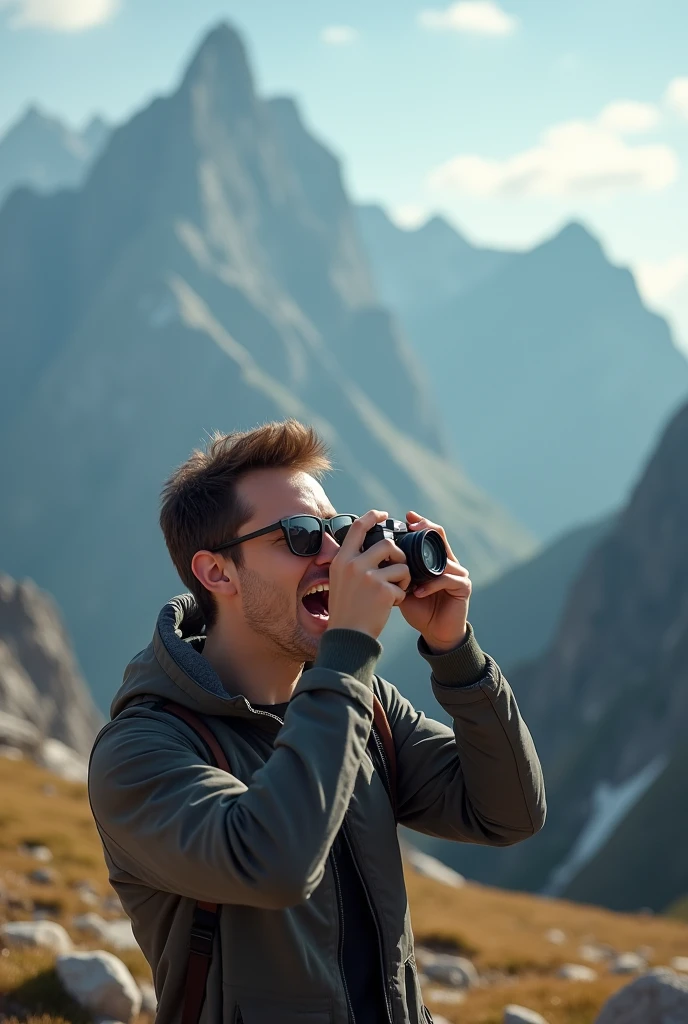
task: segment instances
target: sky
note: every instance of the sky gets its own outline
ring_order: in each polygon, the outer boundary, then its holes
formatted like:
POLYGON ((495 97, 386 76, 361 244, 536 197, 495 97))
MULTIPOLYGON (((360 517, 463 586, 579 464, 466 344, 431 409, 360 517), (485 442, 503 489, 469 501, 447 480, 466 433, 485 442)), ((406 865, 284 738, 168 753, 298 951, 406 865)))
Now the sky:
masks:
POLYGON ((373 0, 165 0, 0 0, 0 133, 32 102, 80 127, 94 112, 114 121, 122 121, 160 92, 170 92, 202 36, 221 19, 239 29, 247 43, 260 94, 295 96, 310 129, 341 157, 351 198, 384 205, 397 222, 412 227, 434 212, 442 213, 475 244, 522 249, 544 240, 571 219, 581 220, 599 237, 612 261, 631 266, 647 303, 669 316, 680 344, 688 354, 688 4, 682 0, 552 0, 373 0))

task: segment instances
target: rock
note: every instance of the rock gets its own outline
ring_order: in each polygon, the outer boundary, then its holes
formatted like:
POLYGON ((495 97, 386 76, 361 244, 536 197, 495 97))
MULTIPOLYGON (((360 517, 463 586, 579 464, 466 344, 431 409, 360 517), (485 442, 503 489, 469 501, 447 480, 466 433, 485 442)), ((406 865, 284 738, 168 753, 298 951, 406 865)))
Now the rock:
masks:
POLYGON ((688 1021, 688 979, 666 968, 656 968, 624 987, 606 1002, 594 1024, 680 1024, 684 1021, 688 1021))
POLYGON ((142 998, 141 1011, 145 1013, 155 1014, 157 1011, 157 999, 154 987, 150 982, 144 981, 139 981, 138 983, 142 998))
POLYGON ((585 943, 579 947, 578 953, 581 958, 590 963, 600 963, 616 955, 616 951, 612 947, 594 943, 585 943))
POLYGON ((32 916, 34 920, 39 921, 59 917, 62 909, 61 904, 56 902, 51 902, 35 901, 32 912, 32 916))
POLYGON ((55 883, 57 879, 56 873, 52 869, 44 868, 39 868, 32 871, 28 876, 29 881, 39 884, 46 885, 50 885, 55 883))
POLYGON ((688 957, 678 956, 671 959, 670 966, 674 971, 688 973, 688 957))
POLYGON ((455 888, 465 886, 465 878, 460 874, 437 859, 411 846, 405 846, 404 851, 405 858, 416 873, 455 888))
POLYGON ((456 988, 469 988, 478 984, 478 973, 471 961, 466 958, 448 954, 432 954, 428 955, 428 951, 424 951, 422 967, 425 974, 430 980, 456 988))
POLYGON ((38 763, 54 774, 68 781, 86 782, 88 773, 88 760, 55 738, 49 738, 44 741, 36 754, 35 758, 38 763))
POLYGON ((30 856, 39 861, 45 863, 52 861, 53 855, 49 848, 44 845, 36 843, 22 843, 19 848, 20 852, 30 856))
POLYGON ((431 1001, 438 1003, 457 1005, 464 1002, 466 998, 465 993, 454 989, 438 988, 428 988, 425 993, 426 997, 431 1001))
POLYGON ((545 935, 546 939, 551 943, 557 945, 562 945, 566 940, 566 934, 561 929, 555 928, 550 928, 545 935))
POLYGON ((87 932, 96 937, 102 942, 118 950, 136 949, 138 945, 134 937, 130 921, 127 917, 113 921, 106 920, 96 913, 90 912, 73 918, 73 925, 77 930, 87 932))
POLYGON ((446 1018, 440 1015, 435 1014, 433 1017, 434 1024, 451 1024, 451 1022, 446 1018))
POLYGON ((141 1011, 142 997, 140 990, 126 966, 113 954, 100 950, 99 951, 77 952, 57 958, 56 972, 65 990, 84 1008, 96 1015, 124 1022, 128 1022, 141 1011))
POLYGON ((598 976, 596 971, 586 965, 572 964, 564 964, 557 972, 557 977, 575 981, 580 981, 587 982, 596 980, 598 976))
POLYGON ((639 973, 645 970, 647 966, 646 961, 636 953, 629 952, 618 955, 611 965, 611 972, 618 974, 622 974, 639 973))
POLYGON ((539 1013, 515 1004, 511 1004, 505 1007, 504 1013, 503 1024, 549 1024, 539 1013))
POLYGON ((18 922, 8 922, 0 927, 0 936, 8 947, 40 947, 50 949, 59 954, 69 953, 72 949, 72 942, 66 930, 56 922, 50 921, 22 921, 18 922))
POLYGON ((22 761, 24 756, 22 751, 17 747, 5 744, 0 744, 0 756, 12 761, 22 761))

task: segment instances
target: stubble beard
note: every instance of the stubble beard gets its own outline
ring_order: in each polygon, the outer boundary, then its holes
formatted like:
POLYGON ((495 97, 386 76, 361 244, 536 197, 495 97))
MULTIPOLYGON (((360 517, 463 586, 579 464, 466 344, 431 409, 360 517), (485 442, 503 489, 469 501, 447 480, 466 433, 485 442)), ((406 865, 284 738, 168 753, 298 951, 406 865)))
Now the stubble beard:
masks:
POLYGON ((291 660, 300 663, 314 660, 317 654, 318 640, 307 633, 294 616, 287 593, 269 580, 254 571, 242 567, 239 572, 241 582, 243 611, 246 623, 253 631, 263 638, 267 638, 280 652, 291 660))

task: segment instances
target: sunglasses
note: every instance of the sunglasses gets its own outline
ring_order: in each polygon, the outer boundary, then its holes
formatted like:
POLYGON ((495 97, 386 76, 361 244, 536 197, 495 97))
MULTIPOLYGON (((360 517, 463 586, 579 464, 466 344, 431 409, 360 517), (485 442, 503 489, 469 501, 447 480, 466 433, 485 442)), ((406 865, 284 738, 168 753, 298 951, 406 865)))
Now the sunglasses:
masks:
POLYGON ((287 517, 259 530, 237 538, 211 550, 215 552, 229 548, 249 540, 281 529, 290 550, 296 555, 307 557, 320 553, 325 530, 341 545, 349 529, 358 516, 349 514, 343 514, 324 519, 311 515, 298 515, 287 517))

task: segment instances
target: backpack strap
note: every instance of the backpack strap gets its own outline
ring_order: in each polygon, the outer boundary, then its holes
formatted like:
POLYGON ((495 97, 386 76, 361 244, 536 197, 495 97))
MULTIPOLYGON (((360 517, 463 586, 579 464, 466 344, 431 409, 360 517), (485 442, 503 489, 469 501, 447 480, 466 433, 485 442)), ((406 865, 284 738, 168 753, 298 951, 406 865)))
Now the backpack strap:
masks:
MULTIPOLYGON (((188 956, 182 1017, 182 1024, 198 1024, 205 996, 208 973, 213 952, 213 942, 219 919, 219 904, 203 901, 196 901, 193 914, 188 956)), ((160 709, 171 713, 183 720, 204 740, 211 754, 211 760, 219 767, 230 774, 230 767, 226 757, 216 737, 209 728, 194 712, 175 702, 168 701, 161 704, 160 709)))

